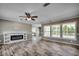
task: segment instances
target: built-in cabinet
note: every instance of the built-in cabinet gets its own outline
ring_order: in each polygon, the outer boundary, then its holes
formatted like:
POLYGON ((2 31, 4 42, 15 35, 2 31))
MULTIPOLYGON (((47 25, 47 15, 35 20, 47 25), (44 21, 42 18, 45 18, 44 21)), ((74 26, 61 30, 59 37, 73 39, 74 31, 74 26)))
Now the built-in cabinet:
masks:
POLYGON ((27 40, 27 32, 3 32, 0 36, 1 43, 0 41, 0 43, 5 44, 7 44, 17 42, 27 40), (11 36, 15 36, 14 39, 17 37, 19 39, 17 40, 11 40, 11 36), (20 35, 23 36, 21 40, 21 38, 20 35), (19 38, 20 36, 20 40, 19 38))

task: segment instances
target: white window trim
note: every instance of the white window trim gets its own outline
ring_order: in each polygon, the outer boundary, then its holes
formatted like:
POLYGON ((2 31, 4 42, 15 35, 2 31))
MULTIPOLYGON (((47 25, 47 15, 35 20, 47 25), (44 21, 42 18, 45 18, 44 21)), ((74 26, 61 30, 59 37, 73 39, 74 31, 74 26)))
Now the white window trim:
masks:
MULTIPOLYGON (((76 33, 77 28, 75 28, 75 34, 74 38, 73 38, 69 36, 66 37, 65 35, 63 38, 63 34, 62 32, 62 36, 63 39, 67 39, 70 40, 68 39, 72 40, 70 39, 75 40, 77 39, 76 35, 77 37, 77 31, 76 33)), ((75 27, 77 27, 77 22, 67 22, 69 23, 63 23, 62 26, 63 29, 63 24, 68 24, 75 23, 75 27)))
POLYGON ((45 33, 42 35, 45 37, 50 37, 52 35, 46 36, 44 35, 46 33, 44 32, 49 32, 50 34, 50 30, 48 31, 45 30, 44 29, 45 26, 49 26, 50 28, 50 25, 46 25, 43 27, 43 29, 44 31, 42 32, 45 33))
MULTIPOLYGON (((51 33, 51 37, 61 38, 61 29, 58 30, 60 30, 60 34, 57 36, 58 35, 54 35, 51 33)), ((61 24, 53 24, 55 25, 51 25, 51 31, 52 33, 52 27, 55 26, 60 26, 61 28, 61 24)))

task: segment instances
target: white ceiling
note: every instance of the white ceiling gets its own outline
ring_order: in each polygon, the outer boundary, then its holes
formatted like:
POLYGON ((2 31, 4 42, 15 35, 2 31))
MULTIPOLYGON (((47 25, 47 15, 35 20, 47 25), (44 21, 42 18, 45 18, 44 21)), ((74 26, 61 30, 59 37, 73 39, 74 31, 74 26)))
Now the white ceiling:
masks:
POLYGON ((52 22, 63 20, 69 19, 75 17, 79 16, 79 4, 77 3, 72 3, 74 4, 70 3, 52 3, 48 6, 47 7, 43 7, 43 3, 0 3, 0 19, 2 19, 7 20, 20 22, 30 24, 28 23, 33 23, 31 24, 35 23, 39 23, 43 24, 47 23, 52 22), (38 17, 36 21, 32 21, 20 20, 21 19, 17 16, 21 16, 25 15, 24 12, 27 11, 31 13, 33 15, 37 15, 38 17))

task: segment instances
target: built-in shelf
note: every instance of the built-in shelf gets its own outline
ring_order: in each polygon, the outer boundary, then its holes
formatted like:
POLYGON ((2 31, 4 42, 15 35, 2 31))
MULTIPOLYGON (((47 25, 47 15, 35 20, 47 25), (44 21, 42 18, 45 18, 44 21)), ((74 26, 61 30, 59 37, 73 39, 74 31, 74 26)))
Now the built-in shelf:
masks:
POLYGON ((0 36, 0 37, 1 42, 0 43, 5 44, 12 43, 16 42, 23 41, 27 40, 27 32, 3 32, 0 36), (23 35, 23 39, 17 40, 11 40, 11 36, 13 35, 23 35), (2 37, 2 38, 1 39, 1 37, 2 37))

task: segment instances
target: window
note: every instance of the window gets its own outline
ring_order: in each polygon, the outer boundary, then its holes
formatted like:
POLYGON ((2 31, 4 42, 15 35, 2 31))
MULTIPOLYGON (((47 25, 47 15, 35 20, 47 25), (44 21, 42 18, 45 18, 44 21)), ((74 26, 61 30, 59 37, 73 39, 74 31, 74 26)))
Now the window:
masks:
POLYGON ((51 36, 52 37, 64 38, 71 39, 76 39, 76 22, 70 22, 68 23, 59 24, 49 25, 51 26, 47 25, 49 26, 44 26, 44 36, 49 37, 51 36))
POLYGON ((50 26, 44 26, 44 36, 49 37, 50 37, 50 26))
POLYGON ((60 25, 52 25, 52 37, 60 37, 60 25))
POLYGON ((75 38, 76 36, 76 23, 74 22, 70 23, 68 23, 62 24, 62 37, 65 38, 75 38))

